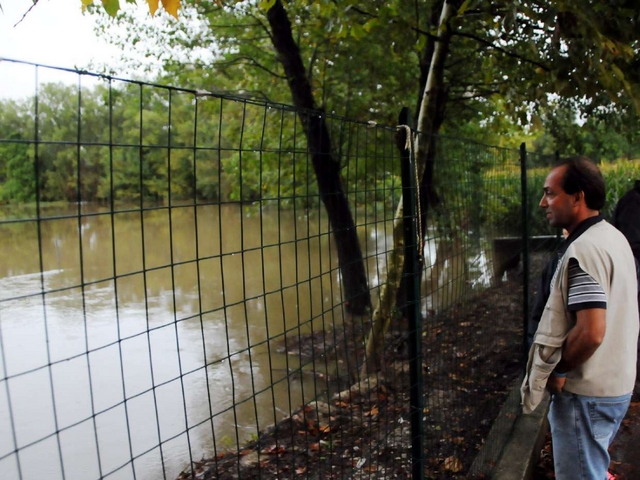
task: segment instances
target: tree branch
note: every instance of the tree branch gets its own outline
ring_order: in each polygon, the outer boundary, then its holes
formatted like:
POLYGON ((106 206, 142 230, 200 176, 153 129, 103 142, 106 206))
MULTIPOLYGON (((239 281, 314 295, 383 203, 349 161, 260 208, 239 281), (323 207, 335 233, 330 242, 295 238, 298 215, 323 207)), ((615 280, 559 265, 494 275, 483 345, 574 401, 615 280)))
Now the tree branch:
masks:
POLYGON ((483 44, 493 49, 502 53, 507 56, 518 59, 524 62, 537 66, 541 68, 547 72, 552 71, 547 65, 525 57, 513 52, 511 52, 484 39, 473 34, 457 31, 452 35, 474 40, 479 43, 483 44))
POLYGON ((465 102, 479 98, 485 98, 491 95, 495 94, 499 94, 501 92, 498 90, 494 90, 488 89, 483 91, 472 94, 463 94, 459 96, 451 96, 450 99, 455 102, 465 102))
POLYGON ((377 18, 377 15, 375 15, 371 13, 361 9, 360 8, 353 5, 347 7, 346 11, 354 11, 364 16, 367 16, 373 18, 377 18))
POLYGON ((247 65, 256 67, 264 71, 277 78, 286 79, 287 77, 276 72, 261 64, 252 57, 244 56, 240 56, 233 59, 226 61, 215 62, 214 65, 219 66, 229 66, 236 65, 240 63, 247 65))
POLYGON ((35 8, 39 1, 40 0, 33 0, 33 4, 30 7, 23 15, 19 21, 14 25, 14 28, 23 21, 30 12, 35 8))
POLYGON ((326 39, 318 43, 314 49, 310 59, 307 71, 307 78, 308 76, 310 82, 312 82, 313 76, 313 66, 317 58, 317 55, 320 48, 323 45, 329 40, 326 39))
POLYGON ((272 43, 273 43, 273 37, 271 31, 268 26, 257 17, 255 15, 251 14, 250 15, 264 31, 265 31, 269 38, 272 43))

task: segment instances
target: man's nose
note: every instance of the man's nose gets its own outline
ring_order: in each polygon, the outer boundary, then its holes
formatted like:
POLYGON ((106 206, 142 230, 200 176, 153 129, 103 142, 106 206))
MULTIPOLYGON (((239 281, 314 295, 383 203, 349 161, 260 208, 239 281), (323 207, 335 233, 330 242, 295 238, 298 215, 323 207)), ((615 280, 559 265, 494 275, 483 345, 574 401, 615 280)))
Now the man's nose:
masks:
POLYGON ((539 206, 542 208, 546 208, 547 206, 546 200, 545 199, 545 195, 542 195, 542 197, 539 203, 539 206))

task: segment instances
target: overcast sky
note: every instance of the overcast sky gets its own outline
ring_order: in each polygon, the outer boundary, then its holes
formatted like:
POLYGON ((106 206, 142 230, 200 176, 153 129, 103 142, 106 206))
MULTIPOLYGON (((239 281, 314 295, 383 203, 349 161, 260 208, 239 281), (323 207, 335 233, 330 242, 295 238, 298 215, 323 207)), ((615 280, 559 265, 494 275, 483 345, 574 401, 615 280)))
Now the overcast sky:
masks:
MULTIPOLYGON (((94 21, 91 16, 81 14, 81 0, 40 0, 23 21, 16 25, 32 4, 32 0, 0 0, 3 12, 0 12, 0 57, 28 61, 52 66, 85 68, 90 62, 105 63, 117 58, 118 53, 116 48, 107 44, 105 40, 98 39, 93 30, 94 21)), ((35 85, 35 68, 4 62, 0 62, 0 97, 20 97, 33 94, 35 85)), ((38 73, 40 81, 62 81, 77 82, 77 76, 69 74, 56 74, 41 68, 38 73)))

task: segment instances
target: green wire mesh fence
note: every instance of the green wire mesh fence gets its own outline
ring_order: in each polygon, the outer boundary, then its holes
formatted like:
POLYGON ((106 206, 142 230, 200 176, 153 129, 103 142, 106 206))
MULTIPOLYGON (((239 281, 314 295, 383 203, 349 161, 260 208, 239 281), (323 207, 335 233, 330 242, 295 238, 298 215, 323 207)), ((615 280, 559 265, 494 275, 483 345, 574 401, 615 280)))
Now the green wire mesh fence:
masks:
POLYGON ((378 351, 366 350, 372 322, 399 250, 394 247, 394 223, 403 193, 400 164, 413 156, 397 149, 396 129, 252 99, 163 86, 7 60, 0 62, 3 75, 17 68, 33 71, 33 90, 29 96, 0 99, 0 470, 7 479, 352 478, 449 478, 489 472, 504 443, 494 427, 518 414, 518 401, 508 396, 522 369, 523 310, 522 275, 502 246, 522 237, 520 153, 443 136, 433 140, 434 184, 404 188, 417 212, 406 219, 423 232, 423 244, 404 242, 416 252, 422 287, 419 300, 408 291, 393 297, 378 351), (406 323, 412 305, 420 313, 414 323, 406 323))

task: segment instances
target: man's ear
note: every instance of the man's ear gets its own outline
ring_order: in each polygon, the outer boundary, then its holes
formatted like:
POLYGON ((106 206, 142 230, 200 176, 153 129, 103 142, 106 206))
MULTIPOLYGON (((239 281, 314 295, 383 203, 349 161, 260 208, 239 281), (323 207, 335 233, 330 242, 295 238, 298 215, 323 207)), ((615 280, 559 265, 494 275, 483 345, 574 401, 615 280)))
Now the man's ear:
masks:
POLYGON ((580 203, 584 203, 584 199, 585 195, 583 191, 576 192, 578 193, 573 194, 575 203, 577 204, 580 203))

